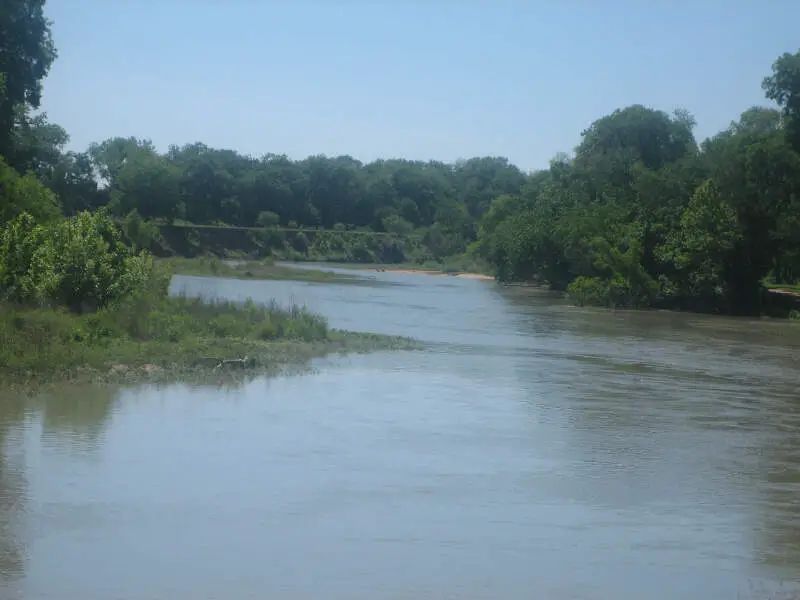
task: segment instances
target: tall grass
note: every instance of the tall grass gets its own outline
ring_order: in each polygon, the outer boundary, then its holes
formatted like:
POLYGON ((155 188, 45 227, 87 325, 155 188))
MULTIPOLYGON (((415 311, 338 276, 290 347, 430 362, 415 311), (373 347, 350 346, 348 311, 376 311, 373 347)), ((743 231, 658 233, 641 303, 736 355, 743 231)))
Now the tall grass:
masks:
POLYGON ((198 276, 209 276, 242 279, 271 280, 294 280, 298 281, 351 283, 359 281, 358 277, 314 269, 301 269, 277 265, 272 258, 263 259, 258 261, 247 260, 237 264, 230 264, 213 256, 205 256, 194 258, 173 257, 168 259, 163 259, 159 262, 168 267, 176 274, 198 276))
POLYGON ((7 306, 0 308, 0 376, 31 376, 37 373, 48 373, 86 369, 107 369, 118 363, 133 365, 152 363, 157 365, 188 364, 196 362, 208 353, 221 358, 237 358, 246 353, 258 354, 267 342, 287 341, 304 342, 322 342, 331 339, 327 319, 300 306, 285 308, 275 304, 261 305, 251 302, 207 301, 179 296, 170 298, 163 293, 164 281, 153 281, 150 288, 92 314, 75 314, 59 308, 33 308, 7 306))

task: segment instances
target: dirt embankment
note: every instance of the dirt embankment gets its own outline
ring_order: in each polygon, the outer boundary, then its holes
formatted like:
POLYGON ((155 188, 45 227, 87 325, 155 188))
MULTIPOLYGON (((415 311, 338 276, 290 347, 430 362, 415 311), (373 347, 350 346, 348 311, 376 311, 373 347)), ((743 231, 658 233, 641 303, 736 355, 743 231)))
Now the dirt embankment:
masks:
POLYGON ((796 297, 800 297, 800 292, 796 290, 776 288, 771 288, 767 290, 772 293, 787 295, 796 297))
POLYGON ((380 272, 407 274, 434 275, 435 276, 450 276, 459 278, 463 278, 485 280, 494 280, 494 277, 487 275, 475 273, 445 273, 441 271, 418 269, 388 269, 382 268, 377 270, 380 272))

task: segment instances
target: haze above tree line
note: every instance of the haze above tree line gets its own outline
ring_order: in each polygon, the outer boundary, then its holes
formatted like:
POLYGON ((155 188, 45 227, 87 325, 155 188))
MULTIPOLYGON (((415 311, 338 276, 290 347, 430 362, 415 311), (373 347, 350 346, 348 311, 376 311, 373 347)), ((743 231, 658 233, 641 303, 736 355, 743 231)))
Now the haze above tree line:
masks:
POLYGON ((600 117, 586 128, 574 153, 557 155, 546 170, 526 174, 503 157, 479 157, 454 163, 393 159, 363 163, 348 156, 312 156, 300 161, 275 154, 253 157, 196 143, 172 147, 160 154, 147 139, 120 137, 98 142, 82 153, 63 151, 69 136, 61 127, 32 112, 39 106, 40 83, 56 55, 39 0, 13 0, 15 6, 33 8, 27 28, 12 31, 12 24, 0 23, 0 45, 8 45, 0 69, 5 75, 5 92, 0 101, 1 223, 8 223, 27 212, 37 224, 88 211, 102 210, 126 226, 128 241, 148 248, 152 241, 139 239, 138 233, 157 224, 164 233, 170 224, 253 227, 265 230, 259 241, 264 252, 362 261, 427 262, 457 260, 483 261, 501 282, 538 282, 566 292, 578 304, 681 308, 756 315, 763 309, 765 279, 788 285, 797 284, 800 269, 800 51, 779 56, 763 82, 765 98, 775 105, 751 108, 714 137, 700 141, 693 136, 695 121, 688 111, 665 112, 635 103, 600 117), (278 235, 277 226, 331 230, 316 237, 278 235))

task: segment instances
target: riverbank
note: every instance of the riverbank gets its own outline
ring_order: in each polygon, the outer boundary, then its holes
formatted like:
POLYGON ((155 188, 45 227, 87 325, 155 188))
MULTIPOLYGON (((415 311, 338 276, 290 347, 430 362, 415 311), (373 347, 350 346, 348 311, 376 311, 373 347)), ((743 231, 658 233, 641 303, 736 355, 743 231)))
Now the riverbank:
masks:
MULTIPOLYGON (((224 260, 211 256, 193 258, 175 257, 158 259, 158 263, 178 275, 225 277, 240 279, 284 280, 305 281, 325 283, 356 283, 361 280, 358 276, 316 269, 300 268, 276 264, 272 259, 257 260, 237 259, 224 260)), ((486 280, 494 280, 494 277, 485 273, 421 266, 413 264, 403 264, 393 265, 346 263, 356 271, 370 271, 409 274, 431 275, 486 280)), ((333 265, 339 264, 335 261, 326 261, 333 265)))
POLYGON ((413 274, 439 276, 449 276, 451 277, 494 281, 495 277, 486 274, 467 272, 446 272, 439 270, 418 269, 408 268, 386 268, 380 267, 375 269, 376 271, 383 272, 403 274, 413 274))
POLYGON ((800 285, 794 284, 780 284, 766 283, 765 286, 768 291, 772 293, 785 295, 789 296, 800 297, 800 285))
POLYGON ((182 297, 165 298, 155 302, 143 297, 92 314, 78 315, 56 309, 0 309, 0 384, 29 386, 52 382, 71 381, 110 382, 163 379, 198 379, 221 376, 233 371, 259 374, 287 364, 303 364, 312 358, 340 352, 362 352, 383 349, 411 348, 416 345, 411 339, 337 331, 330 328, 325 318, 300 307, 261 306, 254 303, 210 302, 182 297))
POLYGON ((285 266, 277 265, 271 259, 261 260, 231 260, 227 261, 214 257, 200 257, 194 258, 172 257, 156 260, 159 265, 178 275, 222 277, 240 279, 271 280, 287 280, 326 283, 354 283, 360 281, 356 275, 348 275, 316 269, 297 269, 285 266))

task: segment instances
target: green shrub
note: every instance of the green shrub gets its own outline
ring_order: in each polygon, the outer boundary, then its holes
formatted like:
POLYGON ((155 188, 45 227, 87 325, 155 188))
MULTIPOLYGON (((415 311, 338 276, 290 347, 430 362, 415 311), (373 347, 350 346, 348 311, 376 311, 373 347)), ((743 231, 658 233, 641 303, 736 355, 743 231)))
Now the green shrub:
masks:
POLYGON ((47 298, 46 288, 52 284, 54 262, 53 249, 45 229, 37 224, 30 214, 24 213, 6 225, 0 232, 0 297, 3 301, 18 304, 42 304, 47 298))
POLYGON ((0 156, 0 223, 6 223, 24 214, 29 214, 38 222, 46 222, 56 219, 60 216, 60 208, 57 198, 54 193, 37 180, 33 172, 22 176, 0 156))
POLYGON ((157 225, 142 218, 138 211, 134 209, 126 215, 122 222, 122 228, 126 238, 134 247, 140 249, 153 250, 154 245, 164 243, 164 239, 157 225))
POLYGON ((593 277, 579 276, 568 285, 567 290, 567 296, 570 301, 581 307, 588 305, 601 306, 608 306, 611 302, 611 297, 608 283, 597 277, 593 277))
POLYGON ((121 234, 106 214, 82 212, 73 217, 44 225, 36 223, 31 215, 25 213, 6 225, 0 232, 0 297, 4 301, 33 306, 63 306, 74 312, 89 312, 101 308, 138 290, 151 278, 154 268, 152 258, 145 253, 137 254, 122 242, 121 234))
POLYGON ((270 211, 261 211, 258 215, 256 222, 261 227, 273 227, 278 225, 280 220, 279 216, 277 213, 270 211))

